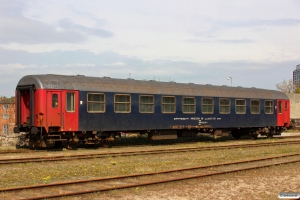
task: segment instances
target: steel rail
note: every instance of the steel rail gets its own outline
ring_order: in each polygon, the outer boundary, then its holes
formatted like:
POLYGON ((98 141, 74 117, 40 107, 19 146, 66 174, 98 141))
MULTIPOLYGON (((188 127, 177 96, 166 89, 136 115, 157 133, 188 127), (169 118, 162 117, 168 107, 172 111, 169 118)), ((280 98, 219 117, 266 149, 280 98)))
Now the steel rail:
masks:
POLYGON ((23 150, 1 150, 0 153, 1 154, 16 153, 21 153, 32 152, 36 152, 31 150, 25 149, 23 150))
MULTIPOLYGON (((142 176, 147 176, 177 172, 209 168, 232 165, 257 162, 283 158, 296 156, 300 156, 299 152, 297 154, 287 154, 279 156, 275 156, 262 158, 249 160, 245 160, 234 162, 229 162, 217 164, 201 166, 192 167, 188 168, 183 168, 171 170, 138 174, 127 175, 102 178, 91 179, 57 183, 49 184, 44 184, 29 186, 9 188, 4 188, 0 189, 0 192, 8 192, 20 190, 43 188, 58 186, 84 183, 100 181, 104 181, 120 179, 141 177, 142 176)), ((59 197, 79 195, 96 192, 106 191, 118 189, 122 189, 134 187, 144 186, 157 184, 171 182, 184 180, 204 177, 229 173, 254 169, 291 163, 300 162, 300 159, 288 161, 270 164, 262 165, 251 167, 246 167, 238 169, 221 171, 217 172, 207 173, 181 177, 177 178, 171 178, 159 181, 145 182, 114 187, 100 188, 91 190, 87 190, 74 192, 59 194, 44 196, 25 198, 23 198, 27 200, 32 199, 38 199, 55 198, 59 197)))
POLYGON ((76 155, 60 156, 38 157, 34 157, 6 159, 0 159, 0 165, 3 164, 26 163, 33 162, 39 162, 62 161, 69 161, 79 159, 84 159, 99 158, 108 157, 127 156, 146 155, 155 154, 170 153, 174 153, 191 151, 195 151, 218 150, 224 149, 241 148, 246 148, 257 147, 268 146, 281 145, 296 144, 300 144, 300 141, 286 141, 284 142, 276 142, 266 143, 252 144, 230 145, 215 146, 203 147, 195 147, 187 148, 173 149, 153 150, 147 151, 147 150, 124 152, 105 153, 95 154, 82 154, 76 155))

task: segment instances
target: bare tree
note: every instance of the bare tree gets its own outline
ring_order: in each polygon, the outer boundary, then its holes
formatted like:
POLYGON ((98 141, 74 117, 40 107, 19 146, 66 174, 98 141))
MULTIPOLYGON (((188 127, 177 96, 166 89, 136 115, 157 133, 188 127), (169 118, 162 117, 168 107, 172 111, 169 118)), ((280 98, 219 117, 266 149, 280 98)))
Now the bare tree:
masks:
POLYGON ((278 83, 276 85, 277 90, 282 92, 289 93, 293 93, 295 92, 295 88, 293 82, 293 80, 291 79, 287 81, 286 80, 282 81, 284 82, 278 83))

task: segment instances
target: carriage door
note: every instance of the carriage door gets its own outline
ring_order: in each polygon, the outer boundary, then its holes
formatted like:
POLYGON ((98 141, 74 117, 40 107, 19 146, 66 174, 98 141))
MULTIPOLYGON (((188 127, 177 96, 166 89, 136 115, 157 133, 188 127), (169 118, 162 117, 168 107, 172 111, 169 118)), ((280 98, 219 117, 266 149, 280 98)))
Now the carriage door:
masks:
POLYGON ((79 95, 78 91, 70 90, 66 91, 63 91, 62 94, 62 131, 77 131, 78 129, 78 110, 79 106, 78 104, 79 100, 79 95))
POLYGON ((283 102, 283 120, 284 126, 289 126, 290 122, 290 108, 289 101, 285 100, 283 102))
POLYGON ((31 110, 30 110, 32 105, 30 105, 30 91, 28 90, 20 90, 19 97, 19 101, 21 102, 17 104, 20 106, 20 114, 19 125, 23 125, 26 124, 30 126, 32 126, 31 122, 30 124, 31 118, 31 110))
POLYGON ((61 91, 47 91, 47 124, 48 128, 50 126, 60 127, 61 125, 61 91))
POLYGON ((282 100, 277 100, 277 126, 283 126, 283 121, 282 106, 282 100))
POLYGON ((289 123, 290 109, 289 101, 285 100, 277 100, 277 126, 288 126, 290 122, 289 123))
POLYGON ((16 126, 26 126, 30 127, 34 125, 34 92, 34 85, 24 85, 22 86, 18 86, 16 89, 16 111, 20 111, 18 112, 16 112, 16 126))

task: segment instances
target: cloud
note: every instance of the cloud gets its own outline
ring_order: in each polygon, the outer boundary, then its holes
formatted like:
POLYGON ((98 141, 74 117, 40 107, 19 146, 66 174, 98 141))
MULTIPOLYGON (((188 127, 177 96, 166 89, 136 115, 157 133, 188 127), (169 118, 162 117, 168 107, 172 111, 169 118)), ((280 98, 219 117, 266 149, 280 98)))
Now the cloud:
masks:
POLYGON ((106 66, 124 66, 127 64, 120 62, 116 62, 115 63, 105 64, 102 65, 106 66))
POLYGON ((190 40, 185 40, 185 42, 192 43, 214 43, 231 44, 242 44, 253 43, 256 41, 249 39, 222 39, 218 40, 214 39, 205 39, 207 40, 201 39, 188 39, 190 40))
POLYGON ((84 42, 87 38, 83 35, 77 32, 73 31, 57 31, 53 25, 46 24, 35 20, 23 18, 18 18, 14 17, 8 18, 3 17, 2 19, 4 22, 0 24, 0 30, 1 28, 0 37, 0 43, 4 44, 11 43, 29 44, 48 43, 73 43, 84 42))
POLYGON ((74 63, 76 64, 67 64, 64 66, 69 67, 95 67, 95 64, 91 64, 85 63, 87 64, 74 63))
POLYGON ((246 39, 234 40, 224 39, 222 40, 217 40, 218 43, 229 44, 242 44, 249 43, 253 43, 254 41, 250 39, 246 39))
POLYGON ((231 27, 229 28, 235 27, 239 27, 237 28, 244 27, 252 27, 271 26, 296 26, 300 25, 300 19, 293 19, 287 18, 283 18, 281 19, 274 19, 270 20, 262 19, 241 20, 222 21, 220 21, 208 20, 216 26, 223 27, 231 27))
POLYGON ((63 19, 58 22, 58 24, 51 24, 40 21, 35 19, 27 18, 22 15, 23 12, 27 6, 24 2, 19 4, 13 1, 12 5, 5 5, 0 10, 1 11, 0 16, 0 43, 5 44, 13 43, 26 44, 37 44, 42 43, 46 44, 53 43, 81 43, 87 41, 89 36, 94 36, 104 38, 108 38, 113 36, 112 32, 108 31, 104 29, 94 28, 87 27, 82 25, 73 23, 68 19, 63 19))
POLYGON ((29 65, 23 65, 19 63, 9 63, 7 64, 0 64, 0 69, 2 74, 8 74, 13 73, 19 71, 31 69, 35 68, 39 68, 39 66, 33 64, 29 65))
POLYGON ((255 28, 276 27, 296 27, 300 25, 300 19, 292 18, 283 18, 281 19, 269 19, 271 20, 263 19, 239 20, 221 20, 205 19, 204 21, 210 24, 210 28, 209 28, 204 31, 193 31, 192 34, 196 37, 201 37, 205 36, 207 38, 214 38, 217 31, 222 31, 220 30, 228 29, 255 28))
POLYGON ((108 38, 113 36, 113 33, 109 31, 103 29, 95 28, 91 28, 87 27, 77 24, 73 23, 70 19, 61 19, 58 24, 60 28, 61 28, 68 31, 80 32, 88 35, 101 37, 108 38))
POLYGON ((198 84, 226 85, 230 84, 227 79, 228 76, 232 77, 233 86, 253 87, 275 89, 275 84, 283 80, 292 78, 292 72, 294 68, 300 62, 297 60, 292 60, 281 62, 257 62, 242 60, 236 60, 225 62, 210 62, 202 63, 183 61, 176 61, 165 59, 145 60, 135 57, 123 56, 112 52, 108 52, 97 54, 82 50, 74 51, 57 51, 46 53, 30 53, 22 51, 9 51, 0 48, 0 70, 4 73, 1 73, 0 77, 2 84, 0 87, 1 95, 11 96, 18 81, 21 77, 30 74, 59 74, 72 75, 79 74, 98 77, 108 76, 114 78, 126 78, 130 77, 137 80, 150 79, 171 80, 176 82, 187 83, 191 82, 198 84))

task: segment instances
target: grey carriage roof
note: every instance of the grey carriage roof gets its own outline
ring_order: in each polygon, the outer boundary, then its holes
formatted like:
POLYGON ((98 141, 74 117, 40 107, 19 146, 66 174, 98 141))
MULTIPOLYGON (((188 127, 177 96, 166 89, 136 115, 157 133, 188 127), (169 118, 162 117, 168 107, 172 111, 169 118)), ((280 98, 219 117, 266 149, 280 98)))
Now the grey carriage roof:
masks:
POLYGON ((175 95, 194 96, 221 97, 264 99, 289 99, 287 95, 278 91, 254 88, 232 87, 224 86, 204 85, 188 83, 163 82, 127 79, 118 79, 106 77, 89 77, 81 75, 69 76, 48 74, 46 75, 27 75, 20 79, 18 86, 27 85, 35 85, 35 89, 62 89, 73 90, 103 92, 126 93, 153 94, 175 95))

